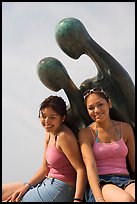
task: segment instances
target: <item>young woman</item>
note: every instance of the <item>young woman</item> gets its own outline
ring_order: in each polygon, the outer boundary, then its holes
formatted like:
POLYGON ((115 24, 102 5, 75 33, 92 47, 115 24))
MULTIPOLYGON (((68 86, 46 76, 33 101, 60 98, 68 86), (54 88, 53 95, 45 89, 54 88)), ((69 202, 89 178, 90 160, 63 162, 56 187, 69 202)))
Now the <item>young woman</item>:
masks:
POLYGON ((43 161, 41 166, 37 173, 26 183, 20 182, 9 184, 4 184, 2 188, 2 200, 6 202, 82 202, 84 194, 86 183, 86 173, 85 169, 76 137, 72 131, 65 125, 65 120, 67 116, 66 105, 65 101, 61 97, 55 96, 50 96, 43 101, 40 106, 39 112, 39 116, 41 123, 45 130, 45 148, 43 157, 43 161))
POLYGON ((85 92, 84 97, 85 102, 88 112, 90 116, 94 122, 87 127, 80 130, 79 135, 80 145, 83 158, 86 167, 89 184, 90 188, 87 202, 95 201, 98 202, 135 202, 135 181, 130 179, 130 175, 127 168, 126 162, 127 158, 132 171, 135 172, 135 144, 133 130, 129 124, 125 122, 117 121, 110 119, 109 111, 112 106, 112 102, 106 93, 102 89, 98 88, 94 88, 85 92), (94 198, 94 200, 91 199, 94 198))

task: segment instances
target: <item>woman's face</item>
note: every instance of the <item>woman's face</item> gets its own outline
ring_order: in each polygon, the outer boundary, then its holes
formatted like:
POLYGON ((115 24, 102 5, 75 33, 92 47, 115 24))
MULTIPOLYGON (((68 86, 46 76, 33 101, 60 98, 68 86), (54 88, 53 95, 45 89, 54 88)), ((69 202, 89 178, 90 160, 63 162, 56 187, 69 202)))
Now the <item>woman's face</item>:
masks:
POLYGON ((50 132, 54 134, 54 133, 58 132, 58 131, 62 125, 63 121, 64 121, 64 117, 63 117, 56 112, 50 107, 46 107, 48 108, 43 109, 41 113, 40 119, 41 123, 48 133, 49 132, 50 132))
POLYGON ((98 122, 102 122, 109 117, 109 108, 112 106, 110 100, 109 102, 105 99, 96 93, 91 93, 87 98, 87 99, 86 103, 88 112, 90 116, 94 121, 98 122))

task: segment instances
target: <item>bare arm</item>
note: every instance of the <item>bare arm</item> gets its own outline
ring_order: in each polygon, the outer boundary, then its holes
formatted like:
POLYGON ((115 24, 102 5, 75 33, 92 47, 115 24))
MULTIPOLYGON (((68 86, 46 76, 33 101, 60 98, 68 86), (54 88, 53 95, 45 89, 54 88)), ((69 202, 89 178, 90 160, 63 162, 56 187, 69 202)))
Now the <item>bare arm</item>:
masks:
POLYGON ((93 139, 90 131, 89 128, 83 128, 85 129, 81 129, 79 133, 79 137, 81 150, 83 159, 86 167, 88 180, 94 196, 95 200, 97 200, 99 198, 103 198, 103 196, 100 188, 98 182, 99 180, 97 170, 96 163, 92 149, 92 147, 93 139))
POLYGON ((73 133, 68 131, 68 132, 61 135, 59 142, 61 148, 64 153, 69 160, 72 165, 73 166, 77 173, 76 180, 76 188, 74 197, 77 198, 79 198, 83 200, 83 198, 87 182, 86 172, 84 164, 82 158, 79 146, 76 138, 73 133))
POLYGON ((130 166, 132 171, 135 172, 135 138, 132 127, 128 124, 127 123, 123 123, 123 135, 128 148, 128 154, 127 156, 129 163, 130 166))

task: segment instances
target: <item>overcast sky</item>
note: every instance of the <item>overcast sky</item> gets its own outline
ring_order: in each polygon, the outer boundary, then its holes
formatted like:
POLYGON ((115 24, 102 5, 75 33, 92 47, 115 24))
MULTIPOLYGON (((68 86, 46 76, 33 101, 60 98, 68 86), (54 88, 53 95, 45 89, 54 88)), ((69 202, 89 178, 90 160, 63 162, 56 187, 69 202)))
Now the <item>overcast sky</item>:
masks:
POLYGON ((129 74, 135 84, 135 2, 49 2, 3 2, 2 5, 2 183, 21 180, 25 181, 34 175, 41 164, 43 153, 44 131, 38 119, 38 113, 39 105, 45 98, 52 94, 61 96, 69 103, 65 94, 62 90, 58 92, 53 92, 43 85, 39 79, 36 70, 38 64, 41 59, 47 57, 54 57, 61 61, 64 66, 77 87, 86 79, 96 75, 96 68, 92 61, 87 56, 83 55, 79 59, 75 60, 66 55, 59 47, 55 38, 55 28, 59 21, 65 18, 72 17, 78 18, 84 25, 92 38, 119 62, 129 74))

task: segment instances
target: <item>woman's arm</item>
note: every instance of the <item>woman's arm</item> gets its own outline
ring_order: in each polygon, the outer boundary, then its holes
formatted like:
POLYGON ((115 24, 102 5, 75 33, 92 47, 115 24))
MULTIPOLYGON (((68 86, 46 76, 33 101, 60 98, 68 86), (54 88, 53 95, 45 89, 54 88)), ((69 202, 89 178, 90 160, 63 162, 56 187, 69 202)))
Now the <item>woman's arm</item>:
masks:
MULTIPOLYGON (((95 199, 96 201, 98 198, 102 198, 103 200, 103 196, 101 190, 99 186, 99 180, 97 170, 96 163, 92 149, 93 138, 89 129, 90 128, 84 128, 79 131, 79 138, 81 151, 84 162, 86 167, 88 180, 92 191, 95 199)), ((101 201, 103 201, 102 199, 101 201)))
POLYGON ((122 126, 123 132, 123 136, 125 140, 126 144, 128 148, 128 154, 127 156, 130 167, 133 172, 135 172, 135 138, 133 130, 131 126, 127 123, 123 123, 123 128, 122 126))
POLYGON ((59 144, 61 149, 64 153, 76 171, 77 174, 76 179, 76 188, 74 198, 78 198, 82 200, 83 200, 85 189, 87 184, 87 180, 85 167, 83 162, 80 150, 76 137, 71 131, 66 131, 66 132, 60 135, 59 140, 59 144))

